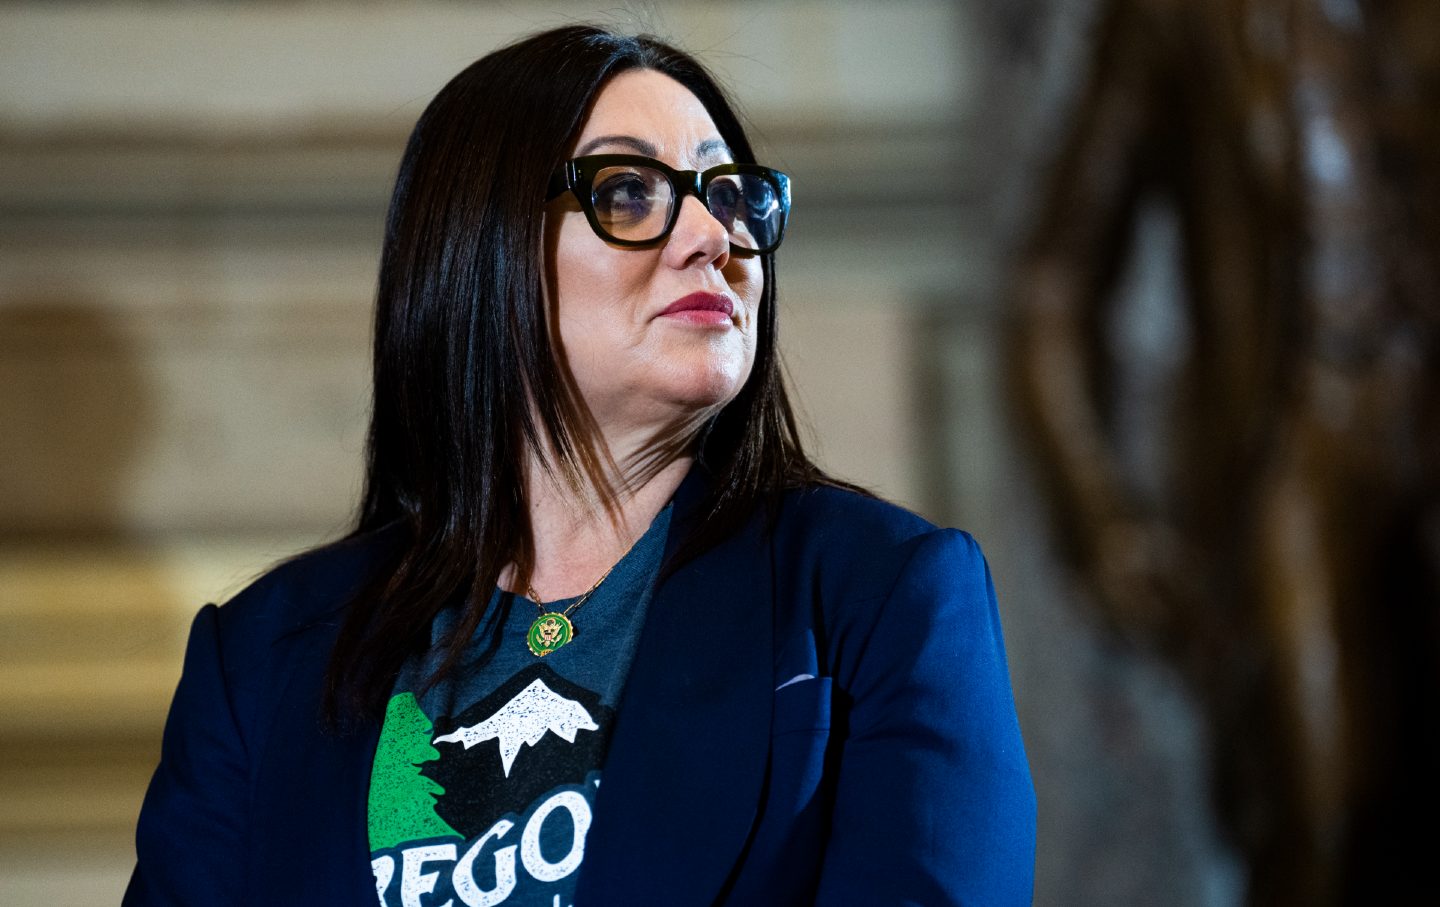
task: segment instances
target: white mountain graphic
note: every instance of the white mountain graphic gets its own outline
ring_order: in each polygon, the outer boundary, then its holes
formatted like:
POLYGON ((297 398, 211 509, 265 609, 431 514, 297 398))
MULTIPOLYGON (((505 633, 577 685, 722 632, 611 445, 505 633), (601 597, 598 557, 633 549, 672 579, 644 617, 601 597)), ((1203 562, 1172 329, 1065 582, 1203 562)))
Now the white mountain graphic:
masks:
POLYGON ((478 724, 459 728, 452 733, 436 737, 433 742, 460 742, 466 750, 485 741, 498 738, 503 771, 506 777, 522 745, 536 745, 549 730, 573 744, 578 730, 598 730, 598 726, 584 707, 579 703, 554 692, 538 677, 491 716, 478 724))

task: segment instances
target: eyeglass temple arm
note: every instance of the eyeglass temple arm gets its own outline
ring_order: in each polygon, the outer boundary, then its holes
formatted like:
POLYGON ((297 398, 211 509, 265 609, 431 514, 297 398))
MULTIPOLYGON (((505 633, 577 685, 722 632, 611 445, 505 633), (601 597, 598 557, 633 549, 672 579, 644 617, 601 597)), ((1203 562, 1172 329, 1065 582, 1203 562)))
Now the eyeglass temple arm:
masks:
POLYGON ((547 186, 545 201, 550 201, 569 190, 573 177, 573 163, 567 162, 560 167, 551 177, 547 186))

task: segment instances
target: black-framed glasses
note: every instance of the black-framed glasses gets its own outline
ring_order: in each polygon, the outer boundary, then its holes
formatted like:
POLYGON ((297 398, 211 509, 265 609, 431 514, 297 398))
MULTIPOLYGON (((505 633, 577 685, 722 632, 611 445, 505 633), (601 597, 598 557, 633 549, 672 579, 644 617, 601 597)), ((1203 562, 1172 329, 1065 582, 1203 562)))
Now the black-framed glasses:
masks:
POLYGON ((595 234, 620 246, 644 246, 663 240, 674 228, 684 195, 695 195, 727 230, 732 251, 755 254, 772 252, 782 240, 790 206, 790 178, 780 171, 757 164, 725 163, 700 172, 674 169, 660 161, 639 155, 603 154, 575 158, 564 163, 551 178, 546 198, 547 202, 569 190, 574 194, 595 234))

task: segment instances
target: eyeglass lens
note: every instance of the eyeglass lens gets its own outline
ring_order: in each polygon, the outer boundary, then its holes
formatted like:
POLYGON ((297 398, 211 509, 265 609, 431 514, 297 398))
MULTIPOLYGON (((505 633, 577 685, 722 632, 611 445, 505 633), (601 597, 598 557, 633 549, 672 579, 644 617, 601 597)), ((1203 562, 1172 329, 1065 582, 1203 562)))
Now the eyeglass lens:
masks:
MULTIPOLYGON (((675 190, 668 176, 661 171, 641 165, 621 165, 600 168, 592 182, 592 197, 594 212, 603 229, 616 239, 643 242, 658 239, 664 232, 675 203, 675 190)), ((717 176, 706 187, 706 207, 725 227, 733 244, 741 248, 762 249, 773 245, 779 234, 782 212, 776 188, 760 175, 740 173, 717 176)))

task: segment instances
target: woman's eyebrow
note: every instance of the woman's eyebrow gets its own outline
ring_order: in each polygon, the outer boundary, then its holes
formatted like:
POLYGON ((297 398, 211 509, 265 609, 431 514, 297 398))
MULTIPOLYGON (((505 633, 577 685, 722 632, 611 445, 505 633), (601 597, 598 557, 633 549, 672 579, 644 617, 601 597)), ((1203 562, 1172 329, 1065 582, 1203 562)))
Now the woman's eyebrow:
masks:
POLYGON ((707 140, 696 146, 695 156, 699 159, 717 155, 728 160, 734 160, 733 152, 724 140, 716 138, 707 140))
POLYGON ((604 135, 591 140, 579 148, 576 153, 576 157, 585 156, 598 147, 606 145, 620 145, 628 147, 643 155, 650 157, 657 157, 658 149, 652 144, 636 137, 625 135, 604 135))
MULTIPOLYGON (((652 158, 658 156, 658 149, 651 143, 633 136, 620 134, 598 136, 578 148, 575 157, 584 156, 601 147, 608 145, 618 145, 630 148, 638 153, 652 158)), ((695 157, 701 159, 717 156, 733 160, 733 153, 724 139, 715 138, 703 141, 696 146, 695 157)))

